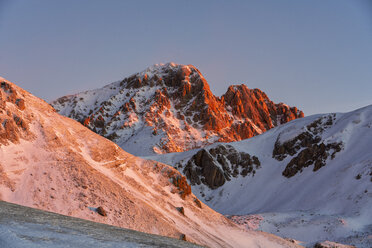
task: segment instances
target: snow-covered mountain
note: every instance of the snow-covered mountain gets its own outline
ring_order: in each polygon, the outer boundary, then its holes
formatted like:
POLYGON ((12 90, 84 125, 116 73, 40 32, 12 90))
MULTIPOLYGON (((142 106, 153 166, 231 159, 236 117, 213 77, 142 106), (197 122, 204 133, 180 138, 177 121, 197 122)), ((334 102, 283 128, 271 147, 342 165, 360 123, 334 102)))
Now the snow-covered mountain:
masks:
POLYGON ((213 247, 296 247, 295 245, 273 235, 259 232, 245 231, 223 216, 202 203, 192 194, 185 178, 175 169, 163 163, 141 159, 125 152, 112 142, 96 134, 74 120, 59 115, 49 104, 25 91, 7 80, 0 78, 0 200, 112 225, 128 228, 144 232, 178 238, 185 238, 189 241, 213 247))
POLYGON ((297 118, 303 117, 303 113, 295 107, 290 107, 284 103, 275 104, 259 89, 250 90, 244 85, 230 86, 225 94, 221 97, 214 96, 207 82, 198 69, 191 65, 180 65, 171 63, 152 66, 123 80, 108 85, 102 88, 60 98, 50 104, 61 114, 77 120, 97 133, 112 140, 129 153, 142 156, 158 153, 180 152, 200 147, 217 142, 228 142, 242 140, 261 133, 273 127, 297 118))
POLYGON ((250 216, 244 218, 252 218, 261 223, 256 228, 308 242, 329 239, 350 244, 356 244, 360 247, 371 247, 372 241, 372 105, 351 112, 344 113, 316 115, 294 120, 252 138, 227 144, 219 143, 203 148, 180 153, 175 153, 153 156, 149 158, 172 165, 186 176, 195 194, 212 208, 221 213, 229 215, 261 214, 255 218, 250 216))

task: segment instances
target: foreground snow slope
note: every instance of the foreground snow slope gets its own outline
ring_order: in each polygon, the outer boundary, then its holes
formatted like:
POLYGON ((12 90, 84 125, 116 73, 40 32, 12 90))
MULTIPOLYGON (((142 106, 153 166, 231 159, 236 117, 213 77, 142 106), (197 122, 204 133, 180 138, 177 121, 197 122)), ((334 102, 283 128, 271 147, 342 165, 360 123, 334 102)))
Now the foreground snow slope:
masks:
MULTIPOLYGON (((154 156, 150 158, 172 165, 185 174, 192 185, 193 192, 212 208, 221 213, 232 215, 243 215, 257 213, 295 213, 292 217, 297 218, 302 215, 298 211, 307 211, 305 215, 311 213, 340 219, 341 230, 345 225, 348 233, 341 232, 332 234, 340 238, 346 235, 357 235, 358 231, 372 234, 372 127, 372 105, 347 113, 316 115, 295 120, 281 126, 272 129, 260 135, 243 141, 226 144, 217 144, 201 149, 194 150, 183 153, 176 153, 154 156), (206 173, 212 171, 214 176, 206 173)), ((274 224, 268 229, 262 230, 278 232, 274 224)), ((304 227, 302 234, 311 234, 304 227)), ((301 223, 297 223, 293 228, 301 227, 301 223)), ((322 221, 319 221, 319 228, 323 228, 322 221)), ((288 214, 283 217, 288 219, 288 214)), ((307 224, 305 219, 302 224, 307 224)), ((291 231, 285 234, 290 235, 291 231)))
POLYGON ((187 240, 212 247, 257 247, 261 246, 282 247, 291 247, 291 244, 275 236, 258 232, 246 232, 224 217, 198 201, 191 192, 189 186, 179 172, 171 167, 162 163, 141 159, 127 153, 110 141, 94 133, 74 120, 58 115, 51 106, 4 79, 0 79, 0 199, 5 201, 71 216, 154 234, 178 238, 185 235, 187 240), (99 211, 100 207, 107 213, 99 211))
POLYGON ((59 247, 63 248, 70 247, 79 247, 84 248, 99 247, 103 248, 116 247, 177 247, 201 247, 201 246, 179 240, 157 235, 153 235, 126 229, 84 220, 35 209, 0 201, 0 247, 5 248, 24 248, 49 247, 54 248, 59 247))

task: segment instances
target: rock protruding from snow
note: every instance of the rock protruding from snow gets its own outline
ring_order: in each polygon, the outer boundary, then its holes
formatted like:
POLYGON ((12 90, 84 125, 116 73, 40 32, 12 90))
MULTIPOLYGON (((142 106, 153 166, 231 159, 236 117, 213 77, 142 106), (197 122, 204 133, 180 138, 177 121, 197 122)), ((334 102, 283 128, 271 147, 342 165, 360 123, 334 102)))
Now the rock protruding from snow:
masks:
POLYGON ((107 214, 103 207, 99 206, 101 207, 99 207, 96 209, 97 213, 101 215, 102 216, 106 217, 107 215, 107 214))
POLYGON ((289 155, 294 157, 289 162, 282 174, 287 177, 291 177, 302 171, 305 168, 314 164, 313 171, 317 171, 322 167, 326 165, 326 161, 329 157, 334 160, 336 154, 342 150, 342 142, 329 142, 329 143, 322 141, 321 135, 327 128, 331 127, 335 119, 335 113, 327 116, 323 116, 306 126, 306 130, 301 133, 294 138, 282 143, 280 141, 280 136, 278 136, 273 152, 273 158, 281 161, 289 155))
POLYGON ((192 185, 206 184, 210 189, 215 189, 223 185, 226 181, 230 181, 232 177, 233 179, 240 175, 244 177, 248 175, 254 175, 260 166, 260 160, 255 156, 250 156, 250 154, 243 152, 239 152, 230 145, 220 145, 209 149, 202 149, 195 154, 192 158, 187 161, 182 161, 175 165, 177 169, 182 170, 192 185))
POLYGON ((125 150, 136 155, 150 155, 156 153, 180 152, 200 147, 220 141, 227 142, 245 139, 261 133, 273 127, 303 116, 303 113, 294 107, 290 107, 282 103, 275 104, 261 91, 257 89, 252 90, 243 85, 229 87, 227 93, 220 98, 213 95, 207 82, 198 69, 191 65, 179 65, 171 63, 152 66, 121 81, 110 84, 100 89, 84 92, 74 95, 62 97, 51 103, 59 113, 77 120, 97 133, 115 142, 125 150))

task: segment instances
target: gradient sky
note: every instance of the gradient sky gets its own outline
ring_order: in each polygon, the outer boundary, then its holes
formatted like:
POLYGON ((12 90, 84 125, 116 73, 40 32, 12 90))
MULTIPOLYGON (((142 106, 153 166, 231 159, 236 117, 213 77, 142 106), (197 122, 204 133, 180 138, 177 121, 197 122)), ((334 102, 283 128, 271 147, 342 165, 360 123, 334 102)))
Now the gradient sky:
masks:
POLYGON ((195 65, 205 77, 215 95, 222 95, 227 89, 228 85, 245 83, 249 88, 261 88, 274 102, 283 102, 301 108, 306 115, 328 112, 344 112, 372 104, 372 0, 301 0, 217 1, 195 0, 182 1, 150 0, 146 1, 102 0, 0 0, 0 75, 24 88, 37 96, 49 101, 61 96, 100 87, 140 71, 153 64, 171 62, 195 65))

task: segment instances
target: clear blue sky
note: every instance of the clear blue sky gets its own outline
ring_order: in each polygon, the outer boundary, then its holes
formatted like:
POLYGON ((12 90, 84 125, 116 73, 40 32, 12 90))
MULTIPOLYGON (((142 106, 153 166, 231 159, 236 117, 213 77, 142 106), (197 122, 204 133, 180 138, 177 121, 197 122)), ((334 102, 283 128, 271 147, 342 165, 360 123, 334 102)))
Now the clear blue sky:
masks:
POLYGON ((245 84, 251 88, 261 88, 275 102, 282 102, 299 107, 307 115, 326 112, 342 112, 352 110, 372 103, 372 0, 296 0, 220 1, 194 0, 182 1, 150 0, 146 1, 104 0, 0 0, 0 75, 42 98, 49 101, 61 96, 89 89, 97 88, 130 75, 156 63, 174 62, 184 64, 193 64, 203 73, 215 94, 222 95, 230 84, 245 84))

